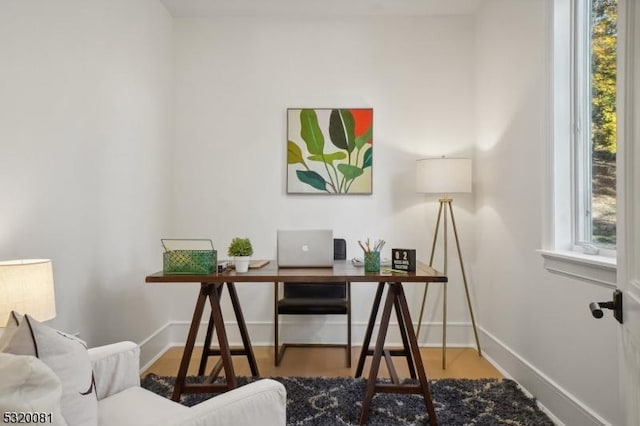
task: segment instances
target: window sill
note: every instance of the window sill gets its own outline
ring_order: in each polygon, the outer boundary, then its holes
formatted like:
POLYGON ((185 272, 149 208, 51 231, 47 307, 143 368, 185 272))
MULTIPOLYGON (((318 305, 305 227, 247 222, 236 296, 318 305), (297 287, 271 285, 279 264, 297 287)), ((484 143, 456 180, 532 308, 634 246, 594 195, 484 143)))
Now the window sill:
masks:
POLYGON ((616 259, 597 255, 589 255, 571 251, 543 250, 537 250, 542 256, 544 260, 544 266, 549 272, 558 274, 573 279, 579 280, 613 289, 617 288, 616 267, 616 259))

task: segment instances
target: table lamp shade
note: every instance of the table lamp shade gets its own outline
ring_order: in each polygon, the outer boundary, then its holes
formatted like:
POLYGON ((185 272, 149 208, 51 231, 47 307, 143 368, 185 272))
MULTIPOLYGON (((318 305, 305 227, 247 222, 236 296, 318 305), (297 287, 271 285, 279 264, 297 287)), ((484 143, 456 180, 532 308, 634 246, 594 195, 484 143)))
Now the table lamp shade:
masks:
POLYGON ((460 193, 470 193, 472 189, 472 163, 471 159, 461 158, 435 158, 418 160, 416 166, 416 191, 420 193, 437 193, 441 194, 460 193))
POLYGON ((45 259, 29 259, 29 260, 0 261, 0 327, 3 327, 10 312, 14 310, 22 314, 28 314, 40 322, 52 319, 56 316, 54 286, 52 267, 52 261, 45 259))

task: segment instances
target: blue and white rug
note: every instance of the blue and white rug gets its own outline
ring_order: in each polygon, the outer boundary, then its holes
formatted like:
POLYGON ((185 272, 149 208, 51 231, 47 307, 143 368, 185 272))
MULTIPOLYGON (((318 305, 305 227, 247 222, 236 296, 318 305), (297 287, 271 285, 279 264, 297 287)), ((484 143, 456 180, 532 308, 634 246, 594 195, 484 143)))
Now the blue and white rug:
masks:
MULTIPOLYGON (((526 396, 512 380, 482 379, 478 380, 458 379, 429 380, 439 425, 479 425, 550 426, 554 424, 537 406, 535 400, 526 396)), ((364 395, 365 383, 364 379, 313 377, 271 377, 285 385, 287 392, 287 424, 303 426, 310 425, 330 426, 337 425, 357 425, 364 395)), ((401 394, 376 394, 372 402, 368 425, 429 425, 424 401, 421 395, 401 394)), ((169 399, 176 377, 163 377, 150 374, 143 379, 141 386, 169 399)), ((180 402, 184 405, 191 406, 214 396, 210 394, 184 394, 180 402)), ((237 382, 241 385, 255 379, 240 377, 237 382)), ((196 383, 198 378, 188 377, 187 382, 196 383)))

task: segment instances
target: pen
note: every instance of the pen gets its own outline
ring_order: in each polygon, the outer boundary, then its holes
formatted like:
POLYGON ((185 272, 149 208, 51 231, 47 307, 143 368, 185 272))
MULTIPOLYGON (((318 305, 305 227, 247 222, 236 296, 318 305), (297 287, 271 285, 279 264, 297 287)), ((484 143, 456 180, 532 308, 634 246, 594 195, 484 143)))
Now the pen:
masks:
POLYGON ((383 271, 386 273, 400 273, 405 274, 409 273, 406 271, 394 269, 388 268, 383 271))

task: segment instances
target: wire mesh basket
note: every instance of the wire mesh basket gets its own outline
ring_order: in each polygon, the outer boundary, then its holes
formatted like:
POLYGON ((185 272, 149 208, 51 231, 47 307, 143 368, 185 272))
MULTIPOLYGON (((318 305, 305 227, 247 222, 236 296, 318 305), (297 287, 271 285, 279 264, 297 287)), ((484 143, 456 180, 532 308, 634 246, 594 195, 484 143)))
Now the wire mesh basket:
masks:
POLYGON ((217 272, 217 253, 213 246, 212 241, 208 239, 160 239, 165 251, 163 254, 163 274, 209 274, 217 272))

